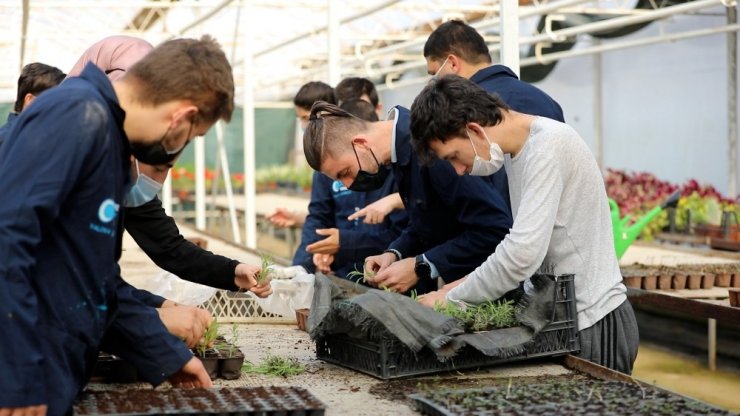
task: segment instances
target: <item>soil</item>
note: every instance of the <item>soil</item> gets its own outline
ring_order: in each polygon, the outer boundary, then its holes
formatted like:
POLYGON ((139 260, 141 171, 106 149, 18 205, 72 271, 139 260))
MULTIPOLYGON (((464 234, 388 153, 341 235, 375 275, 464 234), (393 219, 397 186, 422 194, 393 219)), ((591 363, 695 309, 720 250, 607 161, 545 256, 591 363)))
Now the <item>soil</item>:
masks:
POLYGON ((158 414, 195 413, 205 415, 211 414, 226 415, 232 414, 247 415, 284 414, 293 412, 312 415, 323 415, 325 406, 305 389, 298 387, 255 387, 251 388, 203 389, 184 390, 180 389, 160 390, 142 390, 136 389, 114 392, 94 392, 84 393, 75 404, 74 413, 78 415, 146 414, 158 414))
POLYGON ((544 383, 527 384, 515 383, 488 388, 476 389, 430 391, 417 396, 418 408, 428 414, 440 414, 471 415, 476 414, 496 415, 523 414, 528 415, 551 414, 586 415, 621 415, 628 409, 630 414, 654 415, 697 414, 726 415, 730 413, 687 398, 648 386, 611 381, 584 380, 564 381, 549 380, 544 383))

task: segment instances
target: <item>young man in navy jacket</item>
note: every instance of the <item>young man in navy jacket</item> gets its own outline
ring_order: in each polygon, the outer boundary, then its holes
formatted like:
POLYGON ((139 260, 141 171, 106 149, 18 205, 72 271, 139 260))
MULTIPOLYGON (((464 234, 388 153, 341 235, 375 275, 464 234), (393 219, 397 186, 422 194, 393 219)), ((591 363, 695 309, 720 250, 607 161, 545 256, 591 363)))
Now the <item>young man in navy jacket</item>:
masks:
POLYGON ((420 166, 411 143, 408 109, 394 106, 388 120, 371 123, 361 120, 331 104, 320 102, 313 106, 309 123, 304 136, 304 150, 309 166, 339 181, 352 190, 369 191, 382 185, 391 166, 404 205, 411 221, 398 239, 391 243, 385 253, 367 258, 365 267, 377 271, 373 284, 400 292, 406 292, 413 288, 420 294, 437 289, 437 276, 448 282, 461 278, 481 264, 490 252, 486 247, 498 245, 512 225, 509 209, 501 194, 485 179, 457 175, 448 163, 436 163, 429 166, 420 166))
POLYGON ((105 333, 108 350, 133 363, 147 381, 157 385, 166 379, 185 387, 207 387, 212 384, 200 363, 180 340, 168 334, 154 310, 144 306, 132 294, 133 289, 119 278, 116 264, 121 248, 121 225, 119 210, 128 187, 131 155, 146 163, 156 165, 170 163, 193 137, 204 134, 218 119, 229 119, 233 110, 233 77, 227 59, 216 42, 207 36, 200 40, 180 39, 163 43, 126 72, 113 86, 102 71, 90 63, 80 76, 40 96, 32 107, 22 113, 0 151, 0 192, 7 196, 0 201, 0 336, 7 340, 0 348, 0 413, 10 411, 57 415, 69 413, 74 399, 88 379, 105 333))

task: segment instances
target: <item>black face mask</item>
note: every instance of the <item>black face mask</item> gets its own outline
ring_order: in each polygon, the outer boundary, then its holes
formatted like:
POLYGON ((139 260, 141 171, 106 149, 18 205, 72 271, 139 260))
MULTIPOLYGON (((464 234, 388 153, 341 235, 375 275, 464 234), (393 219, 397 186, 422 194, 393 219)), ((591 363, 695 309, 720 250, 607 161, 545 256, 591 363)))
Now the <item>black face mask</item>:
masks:
POLYGON ((354 151, 360 168, 354 181, 348 189, 357 192, 367 192, 379 189, 383 186, 390 172, 388 168, 380 165, 371 148, 370 151, 377 165, 378 169, 377 173, 372 173, 362 170, 361 164, 353 143, 353 151, 354 151))
POLYGON ((143 144, 134 142, 130 144, 132 153, 135 158, 141 162, 151 165, 160 165, 171 164, 180 154, 185 148, 189 144, 193 126, 192 119, 188 135, 188 140, 180 149, 173 151, 169 151, 164 147, 163 143, 170 131, 169 127, 162 138, 158 142, 143 144))

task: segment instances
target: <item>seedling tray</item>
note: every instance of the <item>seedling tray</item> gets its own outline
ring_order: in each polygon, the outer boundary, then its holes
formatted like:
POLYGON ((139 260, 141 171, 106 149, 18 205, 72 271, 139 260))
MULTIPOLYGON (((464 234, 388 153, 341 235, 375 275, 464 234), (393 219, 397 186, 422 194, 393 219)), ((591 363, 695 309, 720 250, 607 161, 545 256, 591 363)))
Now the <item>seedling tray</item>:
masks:
POLYGON ((297 416, 324 416, 326 406, 306 390, 299 387, 255 387, 249 388, 197 389, 189 390, 180 389, 160 390, 133 390, 112 392, 102 391, 83 393, 74 405, 74 415, 114 415, 119 416, 176 414, 195 415, 231 415, 248 416, 255 415, 266 416, 270 415, 297 416))
POLYGON ((342 334, 331 335, 317 340, 317 357, 322 360, 368 374, 381 379, 390 379, 457 370, 476 368, 540 357, 557 356, 579 351, 579 346, 573 275, 556 276, 556 297, 555 315, 553 321, 544 328, 525 349, 523 353, 504 358, 487 356, 470 346, 463 347, 453 358, 440 362, 432 350, 425 348, 415 353, 396 339, 388 338, 377 340, 358 340, 342 334))
POLYGON ((483 415, 620 415, 626 414, 649 415, 729 415, 730 413, 710 406, 692 399, 653 387, 614 381, 606 381, 582 381, 519 385, 474 389, 432 391, 408 396, 413 400, 418 411, 426 415, 438 416, 483 415))

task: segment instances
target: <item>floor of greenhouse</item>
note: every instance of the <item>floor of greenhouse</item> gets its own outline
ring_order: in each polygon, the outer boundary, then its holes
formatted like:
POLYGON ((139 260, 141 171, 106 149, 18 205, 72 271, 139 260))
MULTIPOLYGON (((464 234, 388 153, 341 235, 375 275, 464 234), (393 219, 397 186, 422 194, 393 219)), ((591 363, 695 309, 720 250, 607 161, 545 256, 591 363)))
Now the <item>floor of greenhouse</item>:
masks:
MULTIPOLYGON (((495 384, 497 380, 513 378, 520 382, 539 377, 572 374, 573 371, 556 362, 526 362, 499 366, 485 370, 467 371, 413 378, 404 383, 382 381, 357 372, 320 361, 316 357, 315 346, 306 333, 297 329, 295 324, 278 324, 268 319, 261 322, 257 318, 256 323, 238 324, 238 345, 249 362, 258 363, 268 355, 278 355, 288 358, 293 357, 306 366, 306 373, 288 378, 273 377, 262 375, 242 374, 240 379, 231 381, 215 380, 216 386, 300 386, 306 388, 326 405, 328 415, 392 414, 396 415, 415 414, 410 401, 406 399, 404 390, 413 390, 417 384, 433 383, 438 386, 441 379, 448 387, 463 386, 468 387, 495 384)), ((735 411, 740 410, 735 402, 718 399, 718 383, 734 392, 740 384, 740 374, 708 371, 693 359, 641 345, 644 354, 638 356, 634 375, 642 380, 735 411)), ((628 262, 661 263, 665 264, 699 262, 734 261, 723 257, 708 256, 651 246, 636 245, 629 250, 624 260, 628 262)), ((135 284, 161 272, 134 243, 127 234, 124 240, 124 254, 121 262, 124 278, 135 284)), ((259 263, 259 255, 222 240, 204 235, 185 225, 180 225, 185 237, 200 237, 208 239, 208 250, 249 263, 259 263)), ((93 384, 92 389, 125 389, 144 385, 93 384)), ((222 325, 223 333, 228 332, 228 326, 222 325)))

